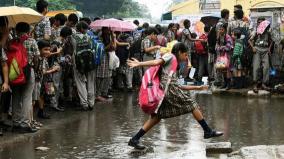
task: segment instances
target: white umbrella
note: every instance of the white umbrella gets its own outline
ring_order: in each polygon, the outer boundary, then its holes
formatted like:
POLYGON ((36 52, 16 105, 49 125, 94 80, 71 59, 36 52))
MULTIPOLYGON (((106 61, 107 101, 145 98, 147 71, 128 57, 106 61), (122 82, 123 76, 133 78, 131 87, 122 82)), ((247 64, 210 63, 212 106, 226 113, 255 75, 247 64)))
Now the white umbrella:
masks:
POLYGON ((0 16, 4 16, 8 17, 9 25, 9 27, 15 27, 17 23, 21 22, 25 22, 29 24, 33 24, 39 22, 43 17, 41 14, 30 8, 24 7, 10 6, 12 7, 0 7, 0 16))

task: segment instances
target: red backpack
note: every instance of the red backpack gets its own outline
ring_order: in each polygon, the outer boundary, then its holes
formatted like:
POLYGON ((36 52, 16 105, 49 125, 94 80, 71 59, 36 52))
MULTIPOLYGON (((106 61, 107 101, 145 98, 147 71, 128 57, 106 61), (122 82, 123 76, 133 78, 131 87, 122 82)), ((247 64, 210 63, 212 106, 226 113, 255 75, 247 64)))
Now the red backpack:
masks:
MULTIPOLYGON (((206 54, 207 52, 207 50, 206 43, 199 41, 195 41, 194 43, 197 55, 198 54, 206 54)), ((208 37, 204 34, 202 34, 199 38, 199 39, 206 40, 207 38, 208 37)))
POLYGON ((7 52, 7 58, 8 58, 7 62, 9 69, 9 78, 10 84, 15 86, 20 85, 22 85, 26 83, 28 78, 29 78, 30 73, 30 69, 31 69, 28 64, 28 58, 27 51, 23 44, 24 41, 28 39, 28 36, 23 36, 18 39, 15 39, 10 42, 8 51, 7 52))
MULTIPOLYGON (((165 90, 161 89, 160 84, 159 71, 161 68, 161 66, 153 66, 148 69, 144 74, 141 85, 139 93, 139 105, 142 110, 146 113, 149 114, 154 114, 157 109, 157 108, 161 103, 167 90, 166 86, 165 90)), ((174 55, 171 61, 171 65, 172 67, 169 76, 172 77, 173 73, 176 72, 177 66, 177 61, 175 56, 174 55)), ((171 78, 169 78, 167 85, 169 85, 171 78)))

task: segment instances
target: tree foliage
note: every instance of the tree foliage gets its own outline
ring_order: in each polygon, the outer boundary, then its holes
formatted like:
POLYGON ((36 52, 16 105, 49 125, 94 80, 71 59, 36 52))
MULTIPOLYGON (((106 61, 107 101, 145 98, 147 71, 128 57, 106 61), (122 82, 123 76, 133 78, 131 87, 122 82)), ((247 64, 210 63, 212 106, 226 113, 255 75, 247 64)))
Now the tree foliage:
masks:
MULTIPOLYGON (((76 5, 74 4, 69 0, 48 0, 49 4, 49 10, 57 10, 72 9, 76 9, 76 5)), ((39 0, 15 0, 16 7, 17 6, 25 7, 29 7, 35 9, 36 3, 39 0)), ((14 5, 14 0, 1 0, 0 2, 0 6, 9 6, 14 5)))
MULTIPOLYGON (((135 1, 131 0, 47 0, 49 3, 49 10, 55 10, 72 9, 76 9, 83 12, 86 16, 96 17, 96 16, 109 18, 110 17, 119 18, 140 17, 147 18, 151 17, 146 6, 142 5, 135 1)), ((37 0, 15 0, 17 6, 23 6, 33 8, 35 9, 35 7, 37 0)), ((13 5, 14 0, 0 0, 0 6, 9 6, 13 5)))
POLYGON ((81 0, 77 5, 79 9, 80 10, 86 14, 90 16, 111 17, 119 18, 140 17, 150 17, 150 15, 146 6, 139 4, 139 3, 132 0, 85 0, 81 0))

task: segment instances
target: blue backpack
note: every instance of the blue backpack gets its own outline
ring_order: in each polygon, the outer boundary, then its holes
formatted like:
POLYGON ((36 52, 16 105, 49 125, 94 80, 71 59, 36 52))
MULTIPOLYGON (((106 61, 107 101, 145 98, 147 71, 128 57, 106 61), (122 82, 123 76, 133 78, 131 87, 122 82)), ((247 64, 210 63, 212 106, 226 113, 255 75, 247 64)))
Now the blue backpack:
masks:
POLYGON ((100 40, 99 40, 98 36, 94 35, 95 34, 91 31, 88 31, 88 35, 90 36, 92 40, 92 44, 94 52, 94 56, 93 63, 97 66, 99 66, 101 64, 101 60, 102 61, 105 54, 105 50, 104 47, 105 49, 103 42, 100 40))

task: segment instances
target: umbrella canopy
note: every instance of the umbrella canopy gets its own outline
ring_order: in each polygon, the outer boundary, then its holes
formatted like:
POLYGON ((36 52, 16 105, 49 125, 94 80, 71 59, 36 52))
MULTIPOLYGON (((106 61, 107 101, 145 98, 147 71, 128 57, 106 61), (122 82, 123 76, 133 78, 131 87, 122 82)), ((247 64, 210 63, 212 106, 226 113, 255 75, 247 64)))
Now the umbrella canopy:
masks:
POLYGON ((7 16, 9 21, 9 27, 15 27, 17 23, 21 22, 25 22, 29 24, 31 24, 39 22, 43 17, 41 14, 30 8, 22 7, 13 6, 11 7, 0 7, 0 16, 7 16))
POLYGON ((103 27, 107 27, 111 29, 113 31, 127 32, 128 31, 134 31, 136 27, 137 26, 133 24, 133 23, 125 21, 123 21, 115 19, 111 18, 113 19, 96 20, 96 21, 91 23, 90 27, 93 29, 102 29, 103 27))
POLYGON ((201 20, 200 21, 204 23, 206 25, 213 26, 217 24, 220 18, 220 16, 216 14, 211 14, 201 17, 201 20))
POLYGON ((263 21, 258 25, 257 30, 257 34, 263 34, 266 29, 270 24, 270 21, 266 20, 263 21))

